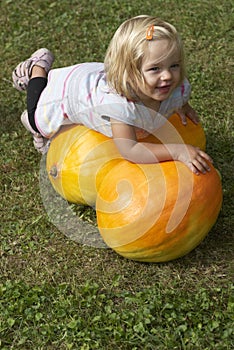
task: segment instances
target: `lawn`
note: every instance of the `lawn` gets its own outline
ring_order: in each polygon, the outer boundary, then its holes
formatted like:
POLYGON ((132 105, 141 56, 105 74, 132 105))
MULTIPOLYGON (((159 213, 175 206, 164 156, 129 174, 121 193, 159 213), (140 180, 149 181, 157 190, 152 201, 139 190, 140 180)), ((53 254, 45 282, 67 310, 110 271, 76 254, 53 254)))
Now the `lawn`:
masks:
MULTIPOLYGON (((1 44, 1 77, 0 81, 1 97, 1 154, 1 227, 0 298, 1 302, 0 349, 29 350, 67 350, 136 350, 140 349, 161 350, 230 350, 234 348, 233 246, 233 82, 231 68, 231 46, 233 42, 233 8, 231 0, 203 0, 106 1, 63 0, 56 2, 45 0, 20 1, 2 0, 0 4, 1 44), (191 103, 198 112, 207 136, 207 150, 214 160, 215 167, 221 172, 224 198, 222 209, 215 225, 202 243, 185 257, 166 263, 140 263, 125 259, 110 250, 82 245, 68 238, 50 222, 40 196, 39 173, 41 156, 33 149, 31 137, 20 123, 20 116, 25 107, 25 95, 12 88, 11 73, 18 62, 40 47, 49 47, 56 56, 55 67, 64 66, 87 61, 102 61, 109 41, 117 27, 126 19, 138 14, 153 14, 167 20, 176 26, 182 35, 186 51, 188 77, 193 87, 191 103)), ((91 208, 81 208, 84 219, 95 223, 95 216, 91 208)))

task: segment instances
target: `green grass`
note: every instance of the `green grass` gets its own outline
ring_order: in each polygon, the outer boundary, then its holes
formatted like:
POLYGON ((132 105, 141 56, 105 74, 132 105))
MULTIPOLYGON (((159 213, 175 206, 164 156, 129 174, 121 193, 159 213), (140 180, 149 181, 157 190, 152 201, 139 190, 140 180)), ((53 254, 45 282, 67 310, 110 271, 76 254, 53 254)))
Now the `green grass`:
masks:
MULTIPOLYGON (((191 350, 230 350, 234 348, 234 333, 233 319, 234 309, 233 282, 233 84, 231 69, 231 47, 233 40, 232 22, 232 1, 188 1, 182 0, 126 1, 46 1, 19 1, 2 0, 0 4, 1 44, 0 108, 1 116, 1 157, 1 227, 0 298, 1 302, 0 349, 41 350, 89 349, 110 350, 114 349, 191 350), (165 264, 145 264, 126 260, 108 249, 99 249, 82 245, 69 239, 50 223, 42 203, 39 190, 39 172, 40 156, 33 150, 31 138, 20 123, 19 117, 25 106, 25 96, 11 87, 11 72, 18 62, 40 46, 48 47, 56 54, 55 66, 63 66, 85 61, 102 61, 110 39, 118 25, 127 18, 143 13, 154 14, 175 24, 182 34, 187 54, 188 74, 193 87, 192 104, 199 113, 207 135, 207 148, 222 176, 224 198, 223 206, 216 224, 200 246, 183 258, 165 264)), ((82 209, 84 218, 95 222, 91 209, 82 209)))

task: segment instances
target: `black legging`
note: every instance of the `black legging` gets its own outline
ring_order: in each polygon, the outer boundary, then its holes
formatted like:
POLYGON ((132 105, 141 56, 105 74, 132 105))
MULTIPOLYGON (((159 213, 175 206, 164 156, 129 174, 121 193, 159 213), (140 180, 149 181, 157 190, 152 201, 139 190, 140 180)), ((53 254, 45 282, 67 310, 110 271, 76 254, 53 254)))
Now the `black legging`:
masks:
POLYGON ((29 80, 27 91, 27 103, 28 119, 31 126, 36 132, 40 133, 36 126, 34 116, 38 101, 41 94, 47 84, 47 78, 41 77, 36 77, 29 80))

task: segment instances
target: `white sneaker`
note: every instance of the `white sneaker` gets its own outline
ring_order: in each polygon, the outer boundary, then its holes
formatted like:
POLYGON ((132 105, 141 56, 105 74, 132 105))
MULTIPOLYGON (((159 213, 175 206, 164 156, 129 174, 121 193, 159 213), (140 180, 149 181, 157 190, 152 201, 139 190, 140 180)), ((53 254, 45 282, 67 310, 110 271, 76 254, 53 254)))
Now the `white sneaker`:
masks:
POLYGON ((45 48, 41 48, 32 54, 30 58, 29 58, 23 62, 19 63, 12 73, 13 85, 17 90, 22 91, 26 90, 28 85, 28 84, 31 74, 33 66, 37 65, 45 69, 46 73, 48 73, 51 68, 52 65, 54 60, 54 56, 49 50, 45 48))
POLYGON ((21 121, 24 126, 33 136, 33 142, 35 149, 39 152, 43 154, 46 154, 49 148, 50 142, 50 140, 45 138, 39 133, 34 130, 31 126, 28 119, 28 114, 26 109, 22 114, 21 117, 21 121))

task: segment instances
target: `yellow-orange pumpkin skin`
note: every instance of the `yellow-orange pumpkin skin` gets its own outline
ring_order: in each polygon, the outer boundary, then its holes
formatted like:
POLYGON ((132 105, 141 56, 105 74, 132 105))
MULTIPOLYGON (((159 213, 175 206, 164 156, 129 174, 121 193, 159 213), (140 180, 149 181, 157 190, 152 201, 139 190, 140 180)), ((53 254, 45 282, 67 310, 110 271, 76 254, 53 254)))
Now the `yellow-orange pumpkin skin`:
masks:
POLYGON ((179 143, 190 144, 203 150, 205 150, 206 146, 206 139, 203 127, 200 123, 198 124, 193 123, 190 119, 187 118, 187 125, 183 125, 180 118, 178 114, 173 114, 168 121, 170 123, 165 123, 163 126, 155 131, 154 136, 150 135, 144 139, 144 142, 162 143, 166 144, 167 143, 179 143))
POLYGON ((180 257, 191 251, 202 241, 216 221, 222 202, 222 191, 220 177, 212 165, 209 174, 196 176, 182 163, 173 161, 149 165, 142 165, 132 164, 124 160, 113 167, 103 181, 99 189, 96 207, 98 226, 101 234, 107 245, 126 258, 146 262, 166 262, 180 257))
POLYGON ((109 167, 106 166, 106 172, 112 165, 112 159, 114 164, 120 157, 119 153, 113 141, 104 135, 100 133, 91 130, 81 125, 64 128, 52 141, 47 155, 46 166, 50 181, 57 192, 68 201, 74 203, 87 204, 91 206, 95 205, 97 193, 97 188, 102 178, 102 168, 109 163, 109 167), (99 171, 101 175, 98 177, 99 171))

